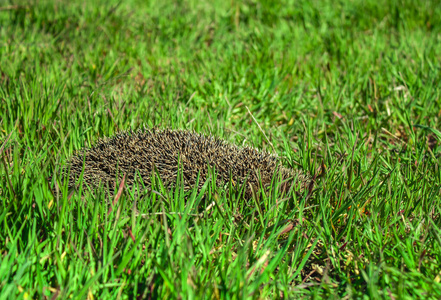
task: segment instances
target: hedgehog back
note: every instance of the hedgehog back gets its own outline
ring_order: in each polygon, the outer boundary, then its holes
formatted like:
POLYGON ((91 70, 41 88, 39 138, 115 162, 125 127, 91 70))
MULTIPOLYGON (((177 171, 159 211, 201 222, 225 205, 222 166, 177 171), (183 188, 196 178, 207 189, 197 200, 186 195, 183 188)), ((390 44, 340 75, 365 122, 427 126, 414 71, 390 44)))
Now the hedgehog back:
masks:
POLYGON ((166 186, 172 186, 176 181, 179 169, 183 175, 184 190, 188 190, 194 187, 199 174, 199 190, 209 176, 209 167, 215 169, 218 186, 232 179, 235 186, 240 186, 246 180, 252 187, 259 187, 261 181, 264 187, 269 186, 274 175, 280 171, 283 180, 293 176, 294 172, 289 169, 281 167, 277 157, 264 151, 259 151, 250 147, 239 147, 212 136, 207 136, 193 132, 178 130, 147 130, 121 133, 113 137, 99 140, 95 146, 81 150, 68 161, 67 167, 63 170, 63 175, 69 177, 69 188, 73 188, 84 167, 83 182, 90 186, 98 186, 104 184, 109 187, 111 192, 115 187, 117 175, 120 180, 125 173, 127 185, 131 186, 135 180, 135 176, 140 176, 145 186, 150 187, 152 173, 156 170, 166 186))

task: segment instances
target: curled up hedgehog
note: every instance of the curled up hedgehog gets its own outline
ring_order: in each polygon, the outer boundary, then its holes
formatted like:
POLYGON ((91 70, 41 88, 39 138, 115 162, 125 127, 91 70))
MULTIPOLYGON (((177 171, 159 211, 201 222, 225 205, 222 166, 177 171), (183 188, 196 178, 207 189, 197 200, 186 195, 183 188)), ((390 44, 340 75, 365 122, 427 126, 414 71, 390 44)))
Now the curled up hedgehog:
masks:
POLYGON ((269 188, 273 179, 281 178, 280 188, 286 192, 295 184, 302 190, 309 182, 309 177, 299 171, 283 167, 277 157, 266 152, 249 147, 239 147, 212 136, 208 136, 189 131, 164 129, 143 129, 135 132, 131 131, 120 133, 113 137, 99 140, 93 147, 80 150, 68 160, 66 165, 61 171, 61 178, 68 179, 68 187, 70 191, 77 188, 76 184, 79 178, 83 173, 83 185, 93 188, 104 185, 112 196, 116 186, 116 178, 120 183, 124 175, 126 187, 132 187, 136 180, 140 179, 146 188, 150 188, 152 175, 156 172, 166 187, 173 187, 176 183, 179 172, 182 172, 182 180, 185 192, 191 189, 198 184, 197 189, 201 189, 206 180, 213 176, 210 170, 214 169, 216 176, 216 183, 219 188, 230 182, 237 189, 244 187, 244 196, 250 198, 256 190, 269 188))

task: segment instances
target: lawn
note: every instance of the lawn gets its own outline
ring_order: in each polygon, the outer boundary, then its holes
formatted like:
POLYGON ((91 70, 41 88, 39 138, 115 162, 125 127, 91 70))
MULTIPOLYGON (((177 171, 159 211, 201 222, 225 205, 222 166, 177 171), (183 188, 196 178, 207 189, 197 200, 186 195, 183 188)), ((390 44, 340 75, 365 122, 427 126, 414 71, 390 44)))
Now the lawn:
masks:
POLYGON ((395 0, 239 1, 105 0, 95 1, 0 1, 0 299, 239 299, 305 298, 364 299, 441 299, 441 121, 441 4, 437 1, 395 0), (141 196, 126 188, 116 202, 99 191, 81 190, 70 197, 52 194, 57 173, 74 151, 91 146, 100 138, 143 126, 191 130, 220 137, 234 144, 256 147, 281 156, 284 166, 303 170, 316 180, 309 190, 279 194, 276 190, 250 200, 207 181, 204 190, 184 193, 181 185, 169 190, 157 183, 141 196))

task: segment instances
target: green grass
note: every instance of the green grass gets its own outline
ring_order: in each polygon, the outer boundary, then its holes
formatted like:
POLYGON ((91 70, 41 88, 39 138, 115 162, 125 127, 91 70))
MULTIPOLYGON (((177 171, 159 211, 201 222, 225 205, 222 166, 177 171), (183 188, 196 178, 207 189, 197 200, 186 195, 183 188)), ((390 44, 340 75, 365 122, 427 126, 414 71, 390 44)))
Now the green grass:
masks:
POLYGON ((391 0, 313 1, 119 1, 32 1, 0 1, 0 299, 45 299, 160 298, 343 298, 402 299, 441 298, 441 156, 440 137, 441 96, 441 7, 438 1, 391 0), (155 191, 138 198, 127 189, 109 214, 112 199, 82 191, 69 199, 52 196, 47 180, 74 151, 121 130, 136 129, 144 125, 185 129, 217 135, 231 142, 267 149, 285 158, 284 163, 317 176, 313 194, 264 195, 258 204, 230 194, 208 182, 201 193, 182 194, 182 186, 170 191, 155 182, 155 191), (213 200, 216 204, 203 215, 197 217, 213 200))

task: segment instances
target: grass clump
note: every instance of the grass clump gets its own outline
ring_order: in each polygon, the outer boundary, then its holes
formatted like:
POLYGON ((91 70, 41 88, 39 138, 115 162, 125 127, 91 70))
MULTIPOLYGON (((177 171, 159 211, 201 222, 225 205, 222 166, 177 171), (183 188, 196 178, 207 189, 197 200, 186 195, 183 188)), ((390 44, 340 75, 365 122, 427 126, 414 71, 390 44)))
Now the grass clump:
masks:
MULTIPOLYGON (((63 2, 52 1, 1 3, 0 12, 0 294, 5 298, 222 298, 421 298, 441 298, 440 145, 440 41, 441 8, 437 1, 279 1, 133 1, 63 2), (227 191, 214 180, 203 182, 201 188, 186 191, 181 177, 171 189, 155 178, 148 193, 138 194, 127 187, 110 199, 102 189, 90 194, 86 185, 70 197, 67 192, 54 197, 47 181, 73 153, 121 130, 134 130, 144 125, 209 133, 235 144, 261 148, 283 157, 287 167, 311 174, 316 183, 302 193, 280 193, 277 188, 250 199, 227 191)), ((276 177, 271 185, 282 184, 276 177)))

